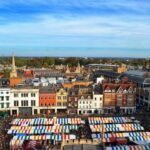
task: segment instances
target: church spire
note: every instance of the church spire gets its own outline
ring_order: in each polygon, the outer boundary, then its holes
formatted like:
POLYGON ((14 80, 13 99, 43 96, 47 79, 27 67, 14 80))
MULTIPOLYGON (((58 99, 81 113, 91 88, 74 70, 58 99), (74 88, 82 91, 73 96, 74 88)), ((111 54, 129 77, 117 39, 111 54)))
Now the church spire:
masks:
POLYGON ((68 65, 67 63, 66 72, 66 73, 70 73, 70 70, 68 65))
POLYGON ((75 73, 81 73, 81 69, 80 64, 78 61, 78 65, 77 65, 75 73))
POLYGON ((17 73, 15 63, 15 56, 13 54, 12 61, 12 69, 10 73, 10 78, 16 78, 17 77, 17 73))
POLYGON ((16 72, 15 59, 14 55, 13 54, 12 61, 12 71, 15 72, 16 72))

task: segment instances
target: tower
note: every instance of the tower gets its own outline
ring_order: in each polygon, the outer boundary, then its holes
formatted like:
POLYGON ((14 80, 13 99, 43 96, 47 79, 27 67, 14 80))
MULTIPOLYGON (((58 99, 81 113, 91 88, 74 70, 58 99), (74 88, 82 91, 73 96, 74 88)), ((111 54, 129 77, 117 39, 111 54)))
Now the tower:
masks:
POLYGON ((70 70, 68 65, 67 63, 66 73, 70 73, 70 70))
POLYGON ((15 63, 15 58, 13 54, 12 61, 12 69, 10 73, 10 78, 17 78, 17 73, 15 63))
POLYGON ((75 73, 76 73, 80 74, 81 72, 80 62, 79 64, 78 62, 78 66, 76 68, 75 73))

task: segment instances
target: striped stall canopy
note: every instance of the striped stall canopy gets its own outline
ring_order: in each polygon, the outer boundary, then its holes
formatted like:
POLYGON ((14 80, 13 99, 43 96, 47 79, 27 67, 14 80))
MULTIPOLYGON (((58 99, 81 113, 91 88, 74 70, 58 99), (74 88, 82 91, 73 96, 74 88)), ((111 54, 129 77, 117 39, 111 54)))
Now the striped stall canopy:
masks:
POLYGON ((77 125, 55 125, 53 126, 13 126, 8 130, 8 134, 15 134, 13 135, 18 134, 45 134, 56 133, 60 133, 62 132, 62 128, 65 133, 69 133, 71 129, 72 130, 77 130, 79 126, 77 125))
POLYGON ((80 119, 82 118, 59 118, 53 117, 55 118, 42 118, 26 119, 15 119, 10 123, 13 125, 20 126, 24 126, 39 125, 49 125, 60 124, 65 125, 72 124, 70 125, 76 124, 80 124, 84 122, 80 119))
MULTIPOLYGON (((129 132, 125 132, 127 133, 105 133, 104 136, 105 141, 103 142, 111 141, 111 139, 123 138, 128 137, 130 141, 135 142, 133 143, 144 144, 150 143, 150 132, 133 132, 131 137, 130 135, 132 134, 129 132)), ((92 138, 95 139, 101 139, 102 135, 101 137, 101 134, 92 134, 92 138)))
POLYGON ((23 126, 38 125, 53 125, 54 123, 54 119, 52 118, 36 118, 32 119, 14 119, 11 123, 12 125, 23 126))
POLYGON ((150 145, 128 145, 130 146, 124 145, 126 146, 118 146, 106 147, 106 150, 150 150, 150 145))
MULTIPOLYGON (((127 131, 142 131, 145 129, 139 124, 104 124, 103 126, 104 128, 104 132, 112 132, 127 131)), ((102 130, 102 125, 90 125, 90 127, 93 133, 94 132, 101 132, 102 130)))
POLYGON ((81 118, 57 118, 57 124, 67 125, 70 124, 81 124, 82 120, 81 122, 81 118))
POLYGON ((129 123, 130 122, 131 124, 132 120, 130 118, 126 117, 90 117, 88 118, 89 124, 94 124, 109 123, 129 123))

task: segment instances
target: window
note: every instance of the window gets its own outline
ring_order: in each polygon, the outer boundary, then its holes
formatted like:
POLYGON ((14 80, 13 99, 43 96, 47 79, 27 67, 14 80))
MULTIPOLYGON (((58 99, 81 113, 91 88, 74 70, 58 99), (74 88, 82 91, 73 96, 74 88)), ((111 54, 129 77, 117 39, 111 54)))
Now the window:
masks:
POLYGON ((9 103, 6 103, 6 108, 9 108, 9 103))
POLYGON ((66 99, 68 98, 65 96, 63 96, 64 101, 66 99))
POLYGON ((4 99, 4 96, 1 96, 1 101, 5 100, 4 99))
POLYGON ((122 95, 117 95, 117 100, 122 100, 122 95))
POLYGON ((95 96, 95 101, 97 99, 95 96))
POLYGON ((58 101, 57 106, 61 106, 61 103, 59 102, 58 101))
POLYGON ((31 106, 35 106, 35 100, 31 100, 31 106))
POLYGON ((18 106, 18 101, 14 101, 14 106, 18 106))
POLYGON ((25 101, 25 106, 28 106, 28 101, 25 101))
POLYGON ((58 96, 58 100, 61 100, 61 96, 58 96))
POLYGON ((37 95, 35 93, 31 93, 31 97, 35 97, 37 95))
POLYGON ((101 96, 100 98, 100 102, 102 100, 101 96))
POLYGON ((88 96, 88 99, 92 98, 90 97, 92 96, 88 96))
POLYGON ((4 108, 4 103, 1 103, 1 108, 4 108))
POLYGON ((9 100, 9 96, 6 96, 6 100, 8 101, 9 100))
POLYGON ((6 94, 9 94, 9 92, 6 92, 6 94))
POLYGON ((18 97, 18 93, 14 93, 14 97, 18 97))
POLYGON ((21 101, 21 106, 28 106, 28 101, 26 99, 25 101, 21 101))
POLYGON ((67 106, 67 103, 65 102, 64 101, 63 106, 67 106))
POLYGON ((28 93, 21 93, 21 97, 28 97, 28 93))

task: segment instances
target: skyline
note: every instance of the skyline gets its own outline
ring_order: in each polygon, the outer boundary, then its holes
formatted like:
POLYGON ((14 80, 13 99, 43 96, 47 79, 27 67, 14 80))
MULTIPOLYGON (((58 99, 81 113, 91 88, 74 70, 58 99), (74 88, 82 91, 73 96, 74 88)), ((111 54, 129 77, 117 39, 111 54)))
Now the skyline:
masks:
POLYGON ((128 4, 126 0, 98 0, 100 1, 92 0, 78 0, 74 1, 68 0, 63 1, 59 0, 0 0, 0 56, 6 56, 15 53, 15 55, 22 56, 61 56, 106 57, 149 57, 150 55, 150 1, 131 0, 128 4))

